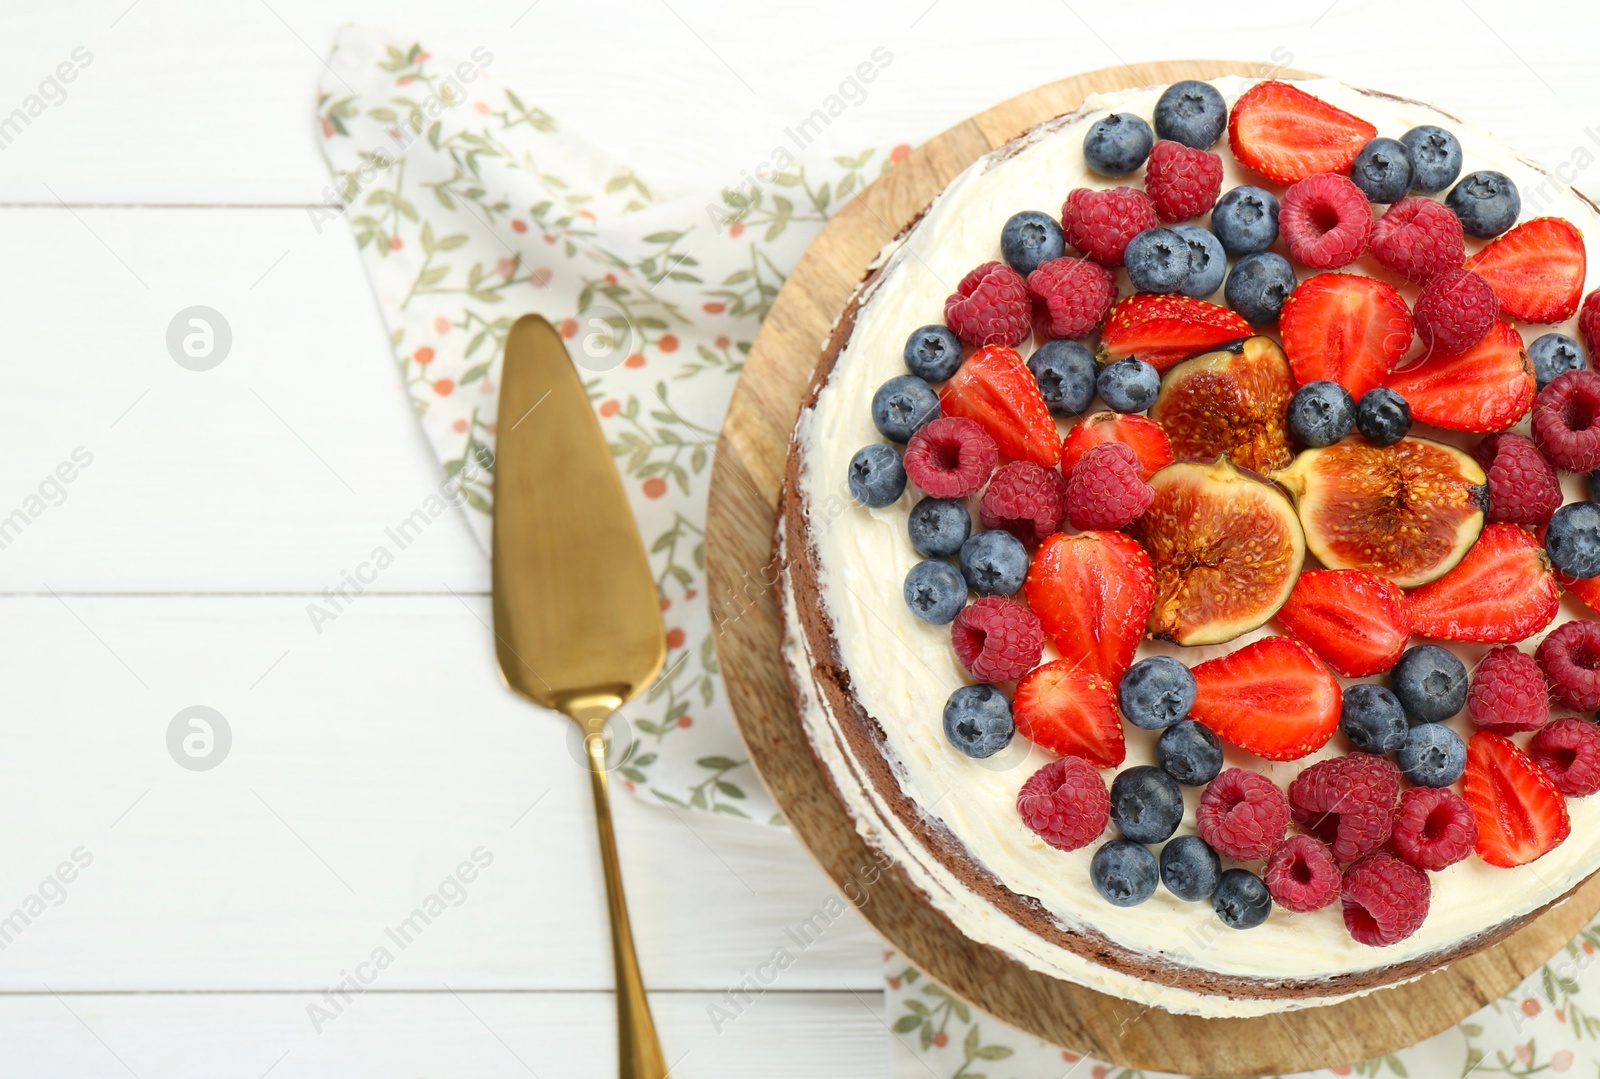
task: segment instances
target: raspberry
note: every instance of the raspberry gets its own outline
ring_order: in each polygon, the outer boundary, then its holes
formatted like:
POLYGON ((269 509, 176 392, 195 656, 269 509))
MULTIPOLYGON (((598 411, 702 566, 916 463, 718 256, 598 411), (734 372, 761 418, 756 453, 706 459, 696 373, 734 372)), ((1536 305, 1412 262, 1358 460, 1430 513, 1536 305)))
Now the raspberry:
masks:
POLYGON ((1381 846, 1390 836, 1399 789, 1399 770, 1388 758, 1370 754, 1359 753, 1321 761, 1302 771, 1290 785, 1288 796, 1296 824, 1330 844, 1333 854, 1341 862, 1349 862, 1381 846))
POLYGON ((1551 723, 1532 738, 1528 748, 1529 755, 1550 777, 1557 789, 1569 796, 1587 796, 1600 790, 1600 728, 1595 723, 1576 717, 1564 717, 1551 723))
POLYGON ((1462 860, 1473 852, 1477 834, 1476 820, 1464 799, 1449 788, 1413 787, 1401 796, 1393 830, 1393 845, 1405 861, 1419 869, 1436 871, 1462 860))
POLYGON ((1023 604, 997 596, 979 598, 959 612, 952 623, 952 642, 960 662, 975 679, 986 682, 1002 682, 1018 679, 1038 664, 1043 644, 1043 632, 1038 617, 1023 604))
POLYGON ((966 344, 974 346, 994 345, 1013 346, 1027 338, 1030 328, 1031 305, 1024 280, 1017 272, 1001 262, 993 261, 979 266, 968 273, 958 284, 956 292, 945 301, 945 319, 947 326, 966 344))
POLYGON ((1098 837, 1104 830, 1109 818, 1110 800, 1105 781, 1092 765, 1080 757, 1062 756, 1043 767, 1025 782, 1018 795, 1017 808, 1025 824, 1051 846, 1067 852, 1080 849, 1098 837))
POLYGON ((1107 190, 1079 188, 1069 192, 1062 211, 1062 225, 1067 242, 1087 258, 1108 267, 1123 266, 1123 255, 1128 242, 1141 231, 1159 226, 1154 201, 1144 192, 1130 187, 1118 187, 1107 190))
POLYGON ((1331 851, 1325 843, 1309 835, 1295 835, 1289 837, 1272 852, 1265 867, 1264 880, 1274 901, 1291 912, 1306 913, 1326 907, 1339 895, 1341 884, 1339 867, 1331 851))
POLYGON ((1372 254, 1379 263, 1411 282, 1422 283, 1443 270, 1460 268, 1465 260, 1464 233, 1460 218, 1441 203, 1424 197, 1407 197, 1393 204, 1375 223, 1370 242, 1372 254))
POLYGON ((1072 527, 1081 531, 1121 529, 1139 518, 1154 500, 1154 489, 1141 478, 1139 460, 1130 446, 1120 442, 1106 442, 1092 447, 1078 460, 1066 482, 1067 514, 1072 527))
POLYGON ((980 519, 985 528, 1008 530, 1030 548, 1036 547, 1049 535, 1059 530, 1066 513, 1067 497, 1066 482, 1058 471, 1030 462, 1020 461, 1005 465, 996 472, 982 498, 979 510, 980 519))
POLYGON ((1026 286, 1032 298, 1033 320, 1037 335, 1047 339, 1084 337, 1101 323, 1117 299, 1117 282, 1113 271, 1086 259, 1066 257, 1044 262, 1027 277, 1026 286))
POLYGON ((1506 735, 1539 729, 1549 721, 1549 695, 1544 676, 1534 658, 1510 645, 1502 645, 1489 651, 1474 670, 1467 702, 1469 714, 1476 725, 1506 735))
POLYGON ((1536 649, 1535 656, 1549 686, 1552 698, 1558 703, 1578 711, 1592 711, 1600 707, 1600 622, 1589 620, 1572 620, 1551 631, 1536 649))
POLYGON ((1478 275, 1462 268, 1440 271, 1424 286, 1413 307, 1415 330, 1422 343, 1431 351, 1453 354, 1463 352, 1480 342, 1492 327, 1499 310, 1498 301, 1491 287, 1478 275))
POLYGON ((1282 791, 1266 776, 1237 766, 1223 771, 1204 788, 1196 812, 1196 827, 1201 838, 1222 855, 1241 860, 1264 859, 1281 843, 1287 830, 1290 806, 1282 791))
POLYGON ((1374 947, 1391 945, 1411 935, 1424 921, 1428 912, 1431 888, 1427 874, 1386 851, 1378 851, 1353 864, 1346 870, 1341 891, 1344 920, 1348 931, 1357 942, 1374 947))
POLYGON ((1545 525, 1563 500, 1559 477, 1531 439, 1513 432, 1488 436, 1473 449, 1472 455, 1486 472, 1490 494, 1488 521, 1532 525, 1545 525))
POLYGON ((1600 288, 1589 294, 1583 302, 1578 317, 1578 328, 1590 355, 1600 355, 1596 350, 1600 347, 1600 288))
POLYGON ((946 417, 928 422, 911 436, 903 460, 906 474, 923 492, 938 498, 963 498, 977 491, 988 479, 998 460, 999 450, 992 437, 974 420, 963 417, 946 417))
POLYGON ((1218 197, 1223 177, 1222 161, 1217 154, 1205 150, 1191 148, 1175 141, 1162 139, 1154 144, 1147 160, 1145 188, 1154 203, 1159 220, 1166 223, 1180 222, 1194 218, 1211 210, 1218 197))
POLYGON ((1576 472, 1588 472, 1600 467, 1600 371, 1576 370, 1560 375, 1539 392, 1532 409, 1531 427, 1534 442, 1552 465, 1576 472))
POLYGON ((1359 188, 1344 175, 1322 173, 1307 177, 1292 185, 1282 196, 1279 225, 1291 255, 1308 266, 1318 269, 1329 269, 1344 266, 1358 258, 1366 248, 1373 225, 1371 206, 1359 188))

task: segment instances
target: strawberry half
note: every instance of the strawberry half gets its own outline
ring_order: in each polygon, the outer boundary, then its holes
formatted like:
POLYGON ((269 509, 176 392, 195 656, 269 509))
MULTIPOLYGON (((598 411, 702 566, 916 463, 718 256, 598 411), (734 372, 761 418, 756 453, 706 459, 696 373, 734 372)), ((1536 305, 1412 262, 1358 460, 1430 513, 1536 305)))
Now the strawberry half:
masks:
POLYGON ((1532 862, 1562 843, 1571 831, 1565 799, 1548 775, 1524 752, 1506 737, 1482 730, 1470 738, 1461 791, 1477 823, 1476 853, 1484 862, 1497 867, 1511 868, 1532 862))
POLYGON ((1244 318, 1228 308, 1186 296, 1137 293, 1121 300, 1110 311, 1102 327, 1100 358, 1106 364, 1132 356, 1150 363, 1161 372, 1184 359, 1225 342, 1252 335, 1253 330, 1244 318))
POLYGON ((1244 165, 1281 184, 1291 184, 1320 172, 1346 173, 1365 144, 1378 134, 1374 125, 1284 82, 1263 80, 1240 97, 1231 110, 1228 127, 1230 145, 1236 158, 1244 165))
POLYGON ((1196 665, 1192 670, 1199 689, 1189 715, 1228 742, 1268 759, 1282 761, 1299 759, 1324 746, 1338 727, 1342 697, 1340 685, 1328 668, 1303 644, 1288 637, 1270 635, 1225 655, 1196 665))
POLYGON ((1557 574, 1559 584, 1593 611, 1600 615, 1600 577, 1581 579, 1573 579, 1557 574))
POLYGON ((1286 301, 1279 320, 1282 342, 1298 385, 1323 379, 1340 383, 1357 401, 1366 391, 1383 384, 1409 347, 1413 336, 1413 320, 1405 301, 1392 286, 1374 278, 1343 273, 1323 273, 1301 281, 1286 301))
POLYGON ((1049 467, 1058 464, 1061 454, 1061 439, 1035 380, 1017 351, 1004 346, 992 345, 976 350, 951 378, 940 395, 942 415, 966 417, 980 424, 1007 456, 1049 467))
POLYGON ((1559 606, 1559 587, 1544 548, 1531 532, 1512 523, 1490 523, 1459 563, 1441 578, 1411 590, 1408 601, 1412 631, 1422 636, 1442 640, 1500 643, 1520 641, 1546 627, 1555 616, 1559 606))
POLYGON ((1116 705, 1114 683, 1094 672, 1065 660, 1057 660, 1039 666, 1018 682, 1011 707, 1017 732, 1035 743, 1055 753, 1080 757, 1099 768, 1113 767, 1122 763, 1126 755, 1122 721, 1116 705))
POLYGON ((1517 422, 1531 407, 1536 391, 1534 372, 1520 335, 1511 323, 1498 318, 1481 342, 1462 353, 1434 353, 1390 375, 1386 384, 1405 398, 1416 421, 1451 430, 1483 433, 1504 431, 1517 422))
POLYGON ((1388 670, 1397 662, 1408 641, 1411 630, 1404 593, 1395 583, 1362 570, 1303 570, 1277 618, 1283 627, 1311 649, 1337 673, 1347 677, 1362 677, 1388 670))
POLYGON ((1147 480, 1157 470, 1173 462, 1174 458, 1168 436, 1159 424, 1145 417, 1106 411, 1092 414, 1080 421, 1070 429, 1063 444, 1060 468, 1062 473, 1069 476, 1076 464, 1089 449, 1104 442, 1117 441, 1128 445, 1139 459, 1141 478, 1147 480))
POLYGON ((1499 237, 1468 259, 1465 268, 1478 274, 1492 287, 1503 313, 1515 319, 1536 323, 1557 323, 1569 318, 1578 310, 1586 275, 1586 255, 1581 232, 1564 219, 1545 217, 1522 223, 1499 237))
POLYGON ((1135 540, 1119 532, 1089 531, 1073 535, 1058 533, 1045 540, 1029 569, 1024 588, 1027 600, 1063 658, 1116 683, 1131 665, 1134 653, 1147 628, 1153 604, 1153 571, 1148 556, 1135 540))

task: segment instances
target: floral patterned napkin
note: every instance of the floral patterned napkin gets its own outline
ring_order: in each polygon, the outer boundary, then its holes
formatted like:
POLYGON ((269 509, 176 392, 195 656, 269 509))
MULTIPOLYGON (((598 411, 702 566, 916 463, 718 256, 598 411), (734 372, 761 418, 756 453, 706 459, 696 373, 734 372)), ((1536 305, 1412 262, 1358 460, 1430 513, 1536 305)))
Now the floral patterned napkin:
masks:
MULTIPOLYGON (((613 723, 613 764, 627 788, 671 806, 782 824, 745 757, 725 701, 703 599, 705 498, 717 430, 744 357, 786 273, 833 210, 910 151, 892 135, 869 147, 836 145, 832 128, 776 169, 708 201, 702 196, 663 198, 636 172, 593 147, 500 80, 493 52, 481 46, 438 57, 416 41, 349 26, 339 34, 318 97, 316 124, 333 178, 311 223, 353 230, 418 419, 447 474, 434 517, 446 501, 461 506, 485 553, 489 546, 499 356, 511 321, 532 310, 558 325, 583 376, 627 488, 656 573, 670 646, 664 676, 613 723)), ((1395 1055, 1317 1074, 1416 1077, 1600 1072, 1600 978, 1586 975, 1600 940, 1594 925, 1519 989, 1445 1034, 1395 1055)), ((1076 1057, 974 1011, 888 951, 885 961, 892 1075, 944 1079, 1128 1079, 1142 1074, 1076 1057)))

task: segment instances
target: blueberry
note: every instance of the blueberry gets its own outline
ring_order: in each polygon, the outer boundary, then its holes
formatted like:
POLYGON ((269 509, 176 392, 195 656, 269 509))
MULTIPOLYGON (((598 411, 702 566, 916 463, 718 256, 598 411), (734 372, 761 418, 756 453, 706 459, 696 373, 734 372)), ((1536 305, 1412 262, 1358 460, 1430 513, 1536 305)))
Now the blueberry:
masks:
POLYGON ((1159 860, 1161 880, 1177 899, 1191 902, 1209 899, 1216 889, 1222 872, 1220 859, 1216 852, 1197 835, 1185 835, 1174 838, 1163 847, 1159 860))
POLYGON ((1468 690, 1468 674, 1461 660, 1441 645, 1424 644, 1407 649, 1391 671, 1391 687, 1411 724, 1440 723, 1457 714, 1464 707, 1468 690))
POLYGON ((1247 869, 1233 868, 1222 873, 1212 897, 1213 909, 1224 924, 1235 929, 1250 929, 1262 924, 1270 913, 1272 904, 1270 894, 1261 878, 1247 869))
POLYGON ((1408 130, 1399 140, 1409 152, 1411 165, 1411 190, 1421 194, 1437 193, 1450 186, 1458 177, 1462 164, 1462 149, 1454 134, 1436 126, 1424 125, 1408 130))
POLYGON ((1003 693, 992 685, 977 684, 960 687, 950 695, 943 711, 943 727, 946 739, 966 756, 980 759, 989 757, 1008 746, 1015 731, 1010 705, 1003 693))
POLYGON ((1515 183, 1502 173, 1486 170, 1469 174, 1453 187, 1444 202, 1459 218, 1467 235, 1483 239, 1495 237, 1510 228, 1517 220, 1522 205, 1515 183))
POLYGON ((1288 411, 1288 424, 1293 435, 1307 448, 1316 448, 1329 446, 1347 436, 1355 426, 1357 410, 1355 403, 1348 391, 1335 381, 1317 380, 1302 385, 1292 396, 1288 411))
POLYGON ((1003 227, 1001 235, 1001 249, 1003 258, 1009 266, 1023 276, 1027 276, 1043 262, 1063 257, 1065 253, 1065 243, 1062 230, 1057 220, 1051 216, 1037 211, 1022 211, 1009 218, 1003 227))
POLYGON ((1266 250, 1279 236, 1279 203, 1275 196, 1262 188, 1246 185, 1233 188, 1220 198, 1212 212, 1211 228, 1229 255, 1243 255, 1266 250))
POLYGON ((1397 140, 1381 137, 1372 139, 1363 146, 1351 167, 1350 178, 1371 203, 1393 203, 1405 197, 1411 186, 1411 166, 1409 150, 1397 140))
POLYGON ((1244 256, 1234 266, 1228 275, 1225 287, 1225 299, 1228 305, 1254 325, 1270 325, 1277 322, 1285 301, 1296 286, 1295 274, 1288 261, 1281 256, 1270 252, 1259 252, 1244 256))
POLYGON ((1158 864, 1154 855, 1140 844, 1124 839, 1108 841, 1094 853, 1090 867, 1091 881, 1101 896, 1109 902, 1120 907, 1134 906, 1145 901, 1153 894, 1159 878, 1158 864))
POLYGON ((904 351, 904 362, 912 373, 930 383, 945 381, 955 374, 962 361, 963 355, 962 345, 958 337, 944 325, 933 324, 918 328, 908 337, 904 351))
POLYGON ((912 508, 908 517, 908 531, 913 548, 927 559, 955 556, 971 533, 972 525, 970 513, 962 500, 925 497, 912 508))
POLYGON ((860 503, 872 508, 885 507, 896 501, 905 489, 906 476, 899 452, 885 442, 867 446, 857 452, 849 463, 848 484, 852 494, 860 503))
POLYGON ((1124 113, 1113 113, 1093 123, 1084 139, 1083 150, 1086 164, 1093 171, 1107 177, 1119 177, 1128 175, 1143 165, 1153 144, 1154 138, 1149 125, 1139 117, 1124 113))
POLYGON ((1528 347, 1528 355, 1533 364, 1538 390, 1543 390, 1547 384, 1563 373, 1586 368, 1586 359, 1582 348, 1572 337, 1558 333, 1547 333, 1534 340, 1528 347))
POLYGON ((1128 357, 1106 366, 1097 377, 1097 388, 1100 396, 1109 409, 1122 413, 1143 412, 1154 403, 1160 387, 1160 375, 1151 364, 1133 357, 1128 357))
POLYGON ((1589 472, 1586 479, 1586 486, 1590 500, 1600 501, 1600 470, 1597 470, 1589 472))
POLYGON ((959 551, 960 571, 972 590, 982 595, 1010 596, 1022 587, 1029 565, 1029 556, 1021 541, 1009 532, 997 529, 978 532, 964 542, 959 551))
POLYGON ((1180 783, 1189 786, 1201 786, 1209 782, 1219 774, 1223 763, 1223 752, 1220 740, 1209 728, 1193 720, 1185 719, 1166 729, 1157 740, 1156 755, 1159 766, 1180 783))
POLYGON ((1166 772, 1154 766, 1142 765, 1125 769, 1116 776, 1111 787, 1111 819, 1126 838, 1143 843, 1162 842, 1174 833, 1184 815, 1184 803, 1180 787, 1166 772))
POLYGON ((1151 656, 1132 665, 1123 676, 1118 686, 1118 703, 1125 717, 1136 726, 1148 730, 1164 729, 1185 718, 1197 695, 1197 683, 1187 666, 1172 656, 1151 656))
POLYGON ((871 412, 874 425, 883 436, 893 442, 904 444, 922 426, 940 416, 939 398, 928 383, 919 377, 910 374, 892 377, 875 392, 871 404, 871 412))
POLYGON ((1185 80, 1170 85, 1157 100, 1153 115, 1155 131, 1158 138, 1171 140, 1194 149, 1208 150, 1220 137, 1227 125, 1228 110, 1221 93, 1209 83, 1195 80, 1185 80))
POLYGON ((1188 278, 1191 257, 1187 243, 1172 230, 1155 226, 1138 234, 1127 245, 1124 258, 1130 281, 1141 292, 1168 293, 1179 291, 1188 278))
POLYGON ((1346 687, 1343 694, 1339 727, 1357 750, 1368 753, 1385 754, 1397 751, 1406 739, 1408 726, 1404 710, 1395 694, 1383 686, 1370 683, 1359 683, 1346 687))
POLYGON ((1092 352, 1079 342, 1057 338, 1042 345, 1028 359, 1028 368, 1034 376, 1044 400, 1051 413, 1057 416, 1070 416, 1080 414, 1090 406, 1094 398, 1099 367, 1092 352))
POLYGON ((1448 786, 1460 778, 1466 763, 1466 748, 1461 738, 1449 727, 1436 723, 1424 723, 1410 729, 1396 756, 1396 763, 1407 780, 1416 786, 1437 787, 1448 786))
POLYGON ((905 578, 903 586, 903 599, 914 615, 925 622, 942 625, 950 623, 967 603, 967 586, 960 572, 948 563, 937 559, 928 559, 915 564, 905 578))
POLYGON ((1397 442, 1409 432, 1412 421, 1409 405, 1399 393, 1387 387, 1377 387, 1366 392, 1359 401, 1356 414, 1356 429, 1372 443, 1377 446, 1388 446, 1397 442))
POLYGON ((1209 230, 1193 225, 1170 225, 1170 230, 1184 240, 1190 251, 1189 273, 1179 292, 1187 296, 1203 299, 1209 297, 1222 286, 1227 270, 1226 253, 1219 239, 1209 230))
POLYGON ((1573 502, 1558 508, 1550 520, 1545 537, 1545 549, 1555 570, 1569 577, 1585 579, 1600 575, 1600 504, 1593 502, 1573 502))

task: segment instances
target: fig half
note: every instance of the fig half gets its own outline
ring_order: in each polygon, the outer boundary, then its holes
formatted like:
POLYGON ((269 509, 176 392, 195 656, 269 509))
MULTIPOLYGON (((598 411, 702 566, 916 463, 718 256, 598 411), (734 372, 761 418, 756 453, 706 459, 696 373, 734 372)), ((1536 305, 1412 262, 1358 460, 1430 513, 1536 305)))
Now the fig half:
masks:
POLYGON ((1223 643, 1266 623, 1289 597, 1304 561, 1305 539, 1293 506, 1278 488, 1251 472, 1239 469, 1224 455, 1211 461, 1181 461, 1157 471, 1149 481, 1156 493, 1151 506, 1130 530, 1143 545, 1153 567, 1155 596, 1149 627, 1152 635, 1184 646, 1223 643))
POLYGON ((1293 456, 1286 419, 1288 405, 1295 389, 1291 366, 1281 347, 1268 337, 1256 336, 1229 343, 1176 364, 1163 378, 1159 394, 1148 415, 1166 430, 1175 459, 1212 458, 1224 453, 1240 467, 1263 473, 1289 465, 1293 456))
POLYGON ((1386 447, 1377 447, 1357 435, 1327 447, 1301 452, 1290 467, 1271 474, 1293 496, 1309 548, 1328 569, 1365 569, 1408 589, 1438 579, 1459 563, 1483 529, 1487 496, 1485 473, 1467 453, 1427 439, 1408 437, 1386 447))

